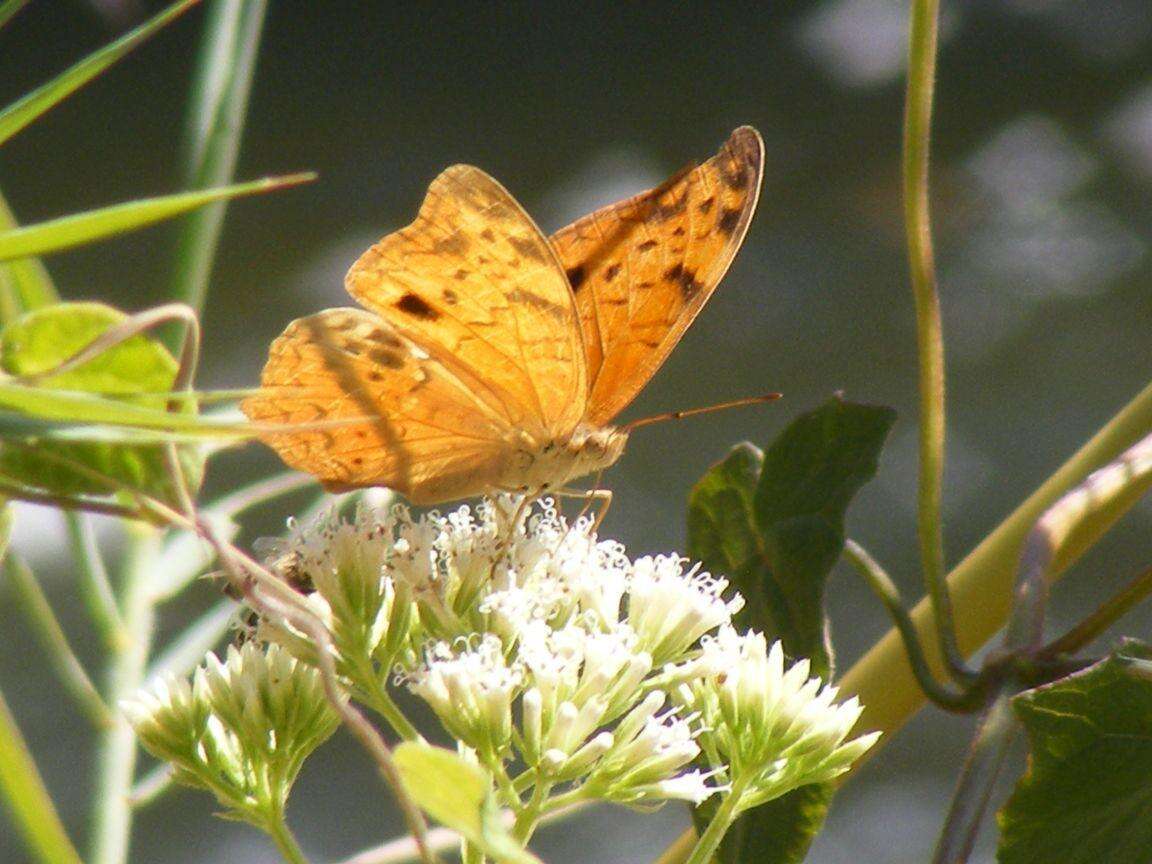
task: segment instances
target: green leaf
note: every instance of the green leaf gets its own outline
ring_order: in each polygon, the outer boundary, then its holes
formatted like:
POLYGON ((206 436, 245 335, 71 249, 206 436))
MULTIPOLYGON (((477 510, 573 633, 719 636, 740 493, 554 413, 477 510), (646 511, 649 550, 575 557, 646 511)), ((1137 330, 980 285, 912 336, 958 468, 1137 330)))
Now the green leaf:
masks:
POLYGON ((513 864, 540 864, 539 859, 525 850, 511 836, 503 824, 491 792, 491 779, 481 768, 463 759, 455 752, 420 742, 409 741, 400 744, 394 752, 394 758, 406 791, 419 806, 440 823, 458 833, 495 861, 513 864))
POLYGON ((16 830, 22 838, 33 860, 42 864, 82 864, 81 859, 71 842, 14 717, 0 692, 0 802, 4 803, 16 830))
POLYGON ((182 214, 207 204, 241 196, 271 191, 313 180, 315 175, 307 173, 268 178, 214 189, 183 193, 135 201, 72 215, 0 233, 0 262, 56 252, 144 227, 182 214))
MULTIPOLYGON (((140 333, 75 367, 53 374, 49 373, 110 329, 127 320, 128 316, 112 307, 96 303, 59 304, 29 313, 5 329, 0 337, 0 367, 11 376, 40 376, 28 390, 49 393, 55 389, 106 394, 110 403, 116 399, 158 412, 165 411, 167 398, 151 394, 169 392, 177 374, 177 363, 162 345, 140 333)), ((55 495, 108 495, 116 491, 107 484, 85 474, 75 463, 130 487, 169 500, 175 499, 161 444, 133 445, 95 442, 69 442, 25 438, 22 446, 10 438, 0 450, 0 475, 55 495)), ((193 450, 186 447, 181 451, 190 484, 198 485, 201 465, 193 450)), ((196 410, 193 403, 184 410, 196 410)))
POLYGON ((0 28, 6 26, 13 17, 26 5, 29 0, 4 0, 0 5, 0 28))
POLYGON ((748 564, 761 556, 762 546, 753 517, 753 502, 763 460, 763 452, 746 441, 733 447, 726 458, 708 471, 694 487, 689 498, 688 529, 688 546, 691 557, 704 563, 710 570, 732 576, 743 571, 748 564))
POLYGON ((1001 835, 997 860, 1003 864, 1102 864, 1145 864, 1152 859, 1152 647, 1128 641, 1107 659, 1055 683, 1020 694, 1014 701, 1015 712, 1027 730, 1031 749, 1030 770, 1020 781, 999 818, 1001 835))
MULTIPOLYGON (((60 301, 59 297, 51 278, 41 261, 36 258, 24 258, 0 265, 0 324, 8 324, 24 312, 60 301)), ((5 198, 0 193, 0 234, 16 228, 18 224, 5 198)))
MULTIPOLYGON (((831 677, 832 658, 824 609, 824 585, 844 546, 844 514, 854 494, 875 474, 878 457, 896 415, 891 409, 836 400, 796 418, 763 455, 752 444, 739 444, 695 485, 689 499, 689 555, 711 571, 728 577, 747 602, 737 617, 737 625, 763 631, 771 638, 779 638, 790 656, 810 658, 813 674, 831 677)), ((719 860, 725 864, 791 864, 802 861, 827 812, 833 787, 809 785, 751 811, 739 818, 720 847, 719 860)), ((696 819, 707 822, 708 809, 700 809, 696 819)))
POLYGON ((199 0, 183 0, 131 31, 121 38, 90 55, 48 83, 33 91, 0 112, 0 145, 84 85, 100 74, 196 3, 199 0))
POLYGON ((774 623, 786 650, 793 655, 811 658, 813 673, 829 677, 832 662, 823 607, 823 593, 826 579, 842 552, 844 541, 844 518, 849 501, 876 472, 879 455, 896 416, 890 408, 850 403, 837 399, 796 419, 766 452, 754 503, 755 518, 764 544, 764 557, 773 589, 768 594, 774 623))

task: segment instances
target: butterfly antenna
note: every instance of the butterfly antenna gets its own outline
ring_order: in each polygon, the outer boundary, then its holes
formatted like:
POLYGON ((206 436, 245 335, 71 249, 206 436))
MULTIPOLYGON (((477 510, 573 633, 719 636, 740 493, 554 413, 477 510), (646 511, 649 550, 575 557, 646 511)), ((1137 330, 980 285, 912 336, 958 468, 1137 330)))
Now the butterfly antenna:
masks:
POLYGON ((623 425, 622 429, 629 433, 638 428, 660 422, 683 419, 688 417, 735 408, 775 401, 782 398, 783 393, 773 392, 756 396, 748 397, 708 406, 667 412, 639 419, 623 425))

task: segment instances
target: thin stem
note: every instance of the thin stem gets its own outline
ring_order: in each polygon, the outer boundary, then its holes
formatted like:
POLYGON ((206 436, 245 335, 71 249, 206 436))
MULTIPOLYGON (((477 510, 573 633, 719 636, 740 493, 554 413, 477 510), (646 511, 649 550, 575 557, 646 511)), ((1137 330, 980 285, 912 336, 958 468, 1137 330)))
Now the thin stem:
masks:
POLYGON ((1051 657, 1072 654, 1094 641, 1137 604, 1152 594, 1152 566, 1140 573, 1119 592, 1109 599, 1090 615, 1043 649, 1042 654, 1051 657))
POLYGON ((942 519, 942 495, 945 460, 945 363, 940 308, 935 271, 929 196, 929 160, 938 31, 938 0, 912 0, 909 39, 909 64, 903 131, 903 172, 906 230, 911 282, 916 305, 920 408, 919 431, 920 474, 918 493, 918 528, 923 574, 935 611, 936 627, 946 668, 958 681, 970 681, 973 675, 958 648, 945 572, 942 519))
POLYGON ((284 859, 291 864, 309 864, 307 857, 305 856, 293 834, 282 817, 271 820, 265 827, 267 832, 275 843, 278 850, 284 859))
MULTIPOLYGON (((211 8, 207 28, 202 42, 186 125, 185 146, 185 178, 190 188, 205 188, 230 182, 234 174, 259 47, 267 0, 215 0, 211 8)), ((179 241, 172 290, 174 297, 187 303, 198 312, 202 309, 225 213, 226 203, 210 205, 185 217, 179 241)))
POLYGON ((136 810, 143 809, 156 801, 175 788, 174 774, 171 765, 162 762, 146 774, 135 784, 130 792, 129 798, 131 807, 136 810))
POLYGON ((112 721, 112 714, 75 653, 39 582, 29 567, 10 550, 4 564, 9 581, 13 586, 38 639, 52 667, 69 695, 97 728, 108 728, 112 721))
POLYGON ((4 27, 30 0, 4 0, 0 5, 0 28, 4 27))
MULTIPOLYGON (((108 667, 107 703, 114 705, 134 694, 143 682, 155 630, 155 617, 150 588, 151 566, 160 547, 160 534, 152 530, 136 526, 130 535, 120 595, 120 613, 125 625, 126 641, 122 647, 111 654, 108 667)), ((111 727, 104 732, 98 744, 98 777, 92 812, 93 826, 89 864, 127 864, 132 816, 130 799, 138 753, 133 730, 122 715, 117 714, 111 727)))
MULTIPOLYGON (((992 531, 950 574, 960 646, 964 652, 973 653, 1005 625, 1013 604, 1012 586, 1018 569, 1022 544, 1041 516, 1066 493, 1084 481, 1091 472, 1112 461, 1152 430, 1152 383, 1119 412, 992 531)), ((880 751, 892 734, 921 707, 925 699, 911 670, 899 631, 893 629, 874 645, 840 680, 841 694, 858 696, 864 708, 857 730, 882 730, 885 736, 856 763, 856 768, 880 751)), ((1078 536, 1078 543, 1061 555, 1046 575, 1053 580, 1067 570, 1138 498, 1136 494, 1114 508, 1112 521, 1094 523, 1078 536)), ((912 621, 926 649, 937 647, 934 610, 928 600, 921 601, 911 612, 912 621)), ((938 655, 930 649, 929 661, 934 671, 942 669, 938 655)))
POLYGON ((922 690, 936 704, 948 711, 967 711, 979 704, 978 697, 971 692, 959 692, 940 683, 932 673, 910 615, 904 606, 898 589, 887 573, 871 555, 857 543, 849 539, 845 542, 844 554, 849 561, 861 574, 886 608, 903 641, 912 670, 922 690))
POLYGON ((517 816, 512 831, 513 837, 523 845, 528 842, 537 827, 552 784, 548 782, 540 782, 535 785, 530 800, 517 816))
POLYGON ((1011 705, 1014 688, 1006 685, 983 715, 961 774, 933 859, 933 864, 962 864, 967 861, 976 839, 999 772, 1017 729, 1011 705))
POLYGON ((115 650, 124 640, 124 625, 120 618, 115 596, 99 547, 91 519, 85 514, 74 512, 65 513, 65 519, 70 538, 73 556, 79 575, 79 586, 91 619, 100 633, 106 647, 115 650))
POLYGON ((358 670, 358 682, 361 686, 358 694, 368 706, 382 717, 402 740, 413 741, 420 739, 419 731, 413 726, 380 683, 375 669, 370 668, 358 670))
POLYGON ((738 806, 750 781, 747 777, 735 780, 730 791, 723 799, 706 829, 695 845, 685 864, 706 864, 711 861, 725 835, 738 815, 738 806))

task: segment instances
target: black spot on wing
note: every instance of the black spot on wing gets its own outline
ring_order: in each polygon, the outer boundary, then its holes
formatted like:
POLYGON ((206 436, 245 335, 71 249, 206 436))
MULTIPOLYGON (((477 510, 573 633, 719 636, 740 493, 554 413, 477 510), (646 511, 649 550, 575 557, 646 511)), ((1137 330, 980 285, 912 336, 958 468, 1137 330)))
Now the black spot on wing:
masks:
POLYGON ((565 271, 570 285, 574 292, 579 291, 586 279, 587 275, 586 271, 583 265, 578 265, 569 268, 565 271))
POLYGON ((702 289, 703 285, 696 278, 696 271, 684 267, 682 263, 677 263, 664 272, 664 278, 677 284, 684 300, 688 301, 702 289))
POLYGON ((732 235, 735 231, 740 219, 742 211, 741 208, 733 208, 725 207, 721 212, 720 216, 717 222, 717 227, 720 232, 726 235, 732 235))
POLYGON ((411 316, 425 320, 435 320, 440 317, 440 313, 426 301, 414 293, 407 293, 394 305, 401 311, 411 316))
POLYGON ((637 245, 637 251, 646 251, 656 247, 658 245, 658 241, 651 239, 649 239, 637 245))
POLYGON ((618 274, 620 272, 621 266, 619 262, 614 262, 607 267, 604 272, 604 279, 608 282, 612 281, 618 274))

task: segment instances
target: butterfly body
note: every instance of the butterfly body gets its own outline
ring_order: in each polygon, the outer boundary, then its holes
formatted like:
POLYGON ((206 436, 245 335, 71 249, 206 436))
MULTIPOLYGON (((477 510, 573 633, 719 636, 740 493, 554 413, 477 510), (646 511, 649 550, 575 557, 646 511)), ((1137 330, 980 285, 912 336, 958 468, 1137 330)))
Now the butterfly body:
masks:
POLYGON ((758 197, 764 153, 760 136, 743 126, 705 163, 678 173, 661 186, 596 211, 547 238, 506 190, 480 169, 461 165, 448 168, 431 185, 416 220, 368 249, 347 273, 346 289, 364 308, 331 309, 293 322, 271 346, 258 393, 241 403, 260 435, 290 465, 312 473, 330 490, 386 485, 422 505, 503 490, 541 493, 612 465, 624 450, 628 431, 611 424, 662 364, 722 278, 743 239, 758 197))
POLYGON ((621 456, 628 437, 627 431, 612 427, 595 427, 580 423, 570 435, 563 438, 538 442, 527 437, 523 438, 509 466, 494 487, 503 490, 536 493, 563 488, 571 481, 596 473, 614 464, 621 456))

